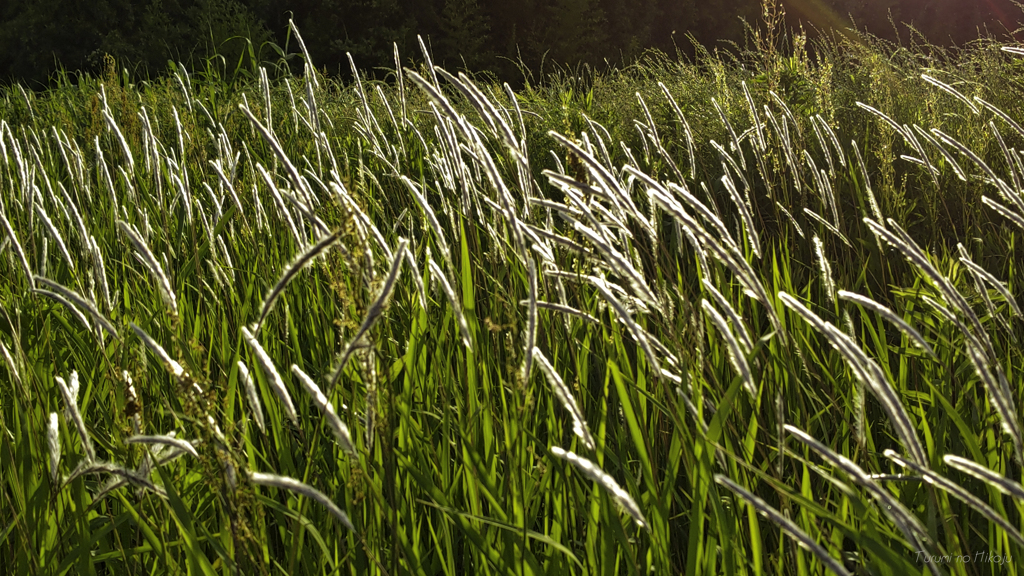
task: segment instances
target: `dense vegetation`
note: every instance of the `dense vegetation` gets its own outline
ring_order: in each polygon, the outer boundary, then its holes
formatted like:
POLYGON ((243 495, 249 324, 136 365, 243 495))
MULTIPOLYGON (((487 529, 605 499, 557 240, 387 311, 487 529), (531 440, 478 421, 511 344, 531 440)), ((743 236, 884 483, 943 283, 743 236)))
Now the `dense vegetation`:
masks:
MULTIPOLYGON (((703 46, 729 49, 745 41, 745 24, 755 24, 761 14, 761 0, 702 2, 692 0, 333 0, 6 0, 0 4, 0 81, 14 79, 35 87, 44 86, 60 68, 101 73, 104 54, 111 54, 138 79, 161 74, 168 61, 184 63, 193 72, 214 64, 226 75, 246 72, 248 58, 280 65, 284 50, 297 51, 288 28, 289 17, 300 27, 320 69, 332 74, 349 74, 346 53, 351 52, 367 76, 392 66, 392 45, 397 43, 403 56, 417 53, 416 35, 423 35, 437 63, 452 69, 488 70, 503 81, 522 82, 524 67, 540 78, 554 66, 603 66, 629 63, 648 49, 693 55, 694 41, 703 46)), ((942 45, 963 44, 985 29, 998 34, 1014 30, 1021 11, 1009 0, 787 0, 790 26, 803 25, 809 33, 857 28, 891 40, 918 41, 922 39, 942 45)))
POLYGON ((520 91, 431 67, 421 51, 415 69, 395 68, 385 82, 340 83, 312 71, 274 81, 257 69, 248 83, 176 69, 165 79, 133 85, 109 58, 105 73, 39 93, 10 88, 0 98, 0 555, 11 574, 235 573, 260 574, 762 574, 1014 574, 1024 550, 1021 472, 1021 233, 1024 228, 1024 59, 990 40, 953 53, 931 46, 819 42, 809 57, 804 39, 775 27, 750 39, 755 49, 728 60, 705 53, 692 62, 650 57, 618 72, 554 76, 520 91))

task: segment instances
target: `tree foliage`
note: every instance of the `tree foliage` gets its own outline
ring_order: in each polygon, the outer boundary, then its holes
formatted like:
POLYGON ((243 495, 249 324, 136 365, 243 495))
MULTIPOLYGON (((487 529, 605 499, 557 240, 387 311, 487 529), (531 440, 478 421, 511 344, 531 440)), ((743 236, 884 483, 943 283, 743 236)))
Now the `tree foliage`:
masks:
POLYGON ((246 40, 259 45, 272 39, 267 26, 240 0, 92 0, 86 3, 75 0, 11 0, 0 7, 0 78, 18 79, 33 85, 44 83, 57 69, 98 71, 103 65, 104 56, 109 53, 121 62, 131 63, 134 72, 144 76, 164 70, 168 61, 197 62, 218 53, 228 61, 236 61, 247 49, 246 40))
MULTIPOLYGON (((0 79, 24 80, 30 85, 43 85, 56 69, 98 71, 107 53, 143 77, 163 71, 169 59, 200 69, 211 55, 220 54, 232 66, 248 57, 275 59, 284 51, 297 52, 288 28, 289 18, 296 22, 319 69, 348 74, 347 52, 364 71, 393 65, 393 48, 396 43, 403 55, 417 53, 416 34, 427 40, 436 61, 455 68, 488 69, 505 79, 521 79, 521 67, 622 64, 631 61, 651 47, 669 53, 694 51, 693 40, 709 49, 744 42, 746 27, 758 25, 761 0, 738 0, 724 4, 691 0, 362 0, 8 0, 0 3, 0 79)), ((806 23, 810 32, 829 26, 855 27, 890 40, 911 41, 922 38, 938 44, 962 44, 982 32, 1005 33, 1016 28, 1022 12, 1009 0, 966 2, 962 0, 824 0, 820 2, 784 1, 791 24, 806 23)))

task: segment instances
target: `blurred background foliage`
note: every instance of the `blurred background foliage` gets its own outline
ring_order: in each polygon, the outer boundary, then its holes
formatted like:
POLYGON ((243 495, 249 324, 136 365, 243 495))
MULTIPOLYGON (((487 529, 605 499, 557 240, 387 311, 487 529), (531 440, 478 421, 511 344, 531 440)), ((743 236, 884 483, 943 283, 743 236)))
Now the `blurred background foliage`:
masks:
MULTIPOLYGON (((745 40, 745 27, 760 18, 760 0, 734 0, 724 3, 687 0, 343 0, 16 0, 0 1, 0 81, 19 81, 36 89, 52 84, 56 71, 102 72, 104 55, 109 54, 136 79, 148 79, 166 70, 168 61, 178 62, 195 71, 214 64, 229 74, 250 73, 259 65, 288 63, 297 73, 300 60, 285 56, 299 51, 288 30, 288 18, 294 18, 318 67, 332 74, 349 75, 346 53, 351 53, 362 70, 393 69, 393 44, 404 54, 418 53, 416 34, 425 38, 440 65, 489 72, 518 86, 557 67, 597 66, 606 68, 633 62, 648 50, 693 56, 699 49, 737 49, 745 40)), ((1017 28, 1021 13, 1017 0, 787 0, 784 4, 789 26, 804 26, 810 36, 836 30, 865 30, 886 40, 955 46, 987 34, 1005 37, 1017 28)))

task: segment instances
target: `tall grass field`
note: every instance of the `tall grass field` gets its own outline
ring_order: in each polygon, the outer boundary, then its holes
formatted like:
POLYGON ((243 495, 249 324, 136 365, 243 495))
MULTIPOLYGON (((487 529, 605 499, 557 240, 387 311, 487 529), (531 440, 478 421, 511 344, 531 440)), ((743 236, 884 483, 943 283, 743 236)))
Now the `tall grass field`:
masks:
POLYGON ((1024 573, 1024 488, 1022 478, 1024 179, 1024 50, 988 39, 955 51, 922 44, 895 47, 876 40, 816 41, 790 34, 753 37, 750 50, 679 59, 653 55, 619 71, 566 70, 519 89, 433 66, 429 53, 398 54, 386 80, 373 81, 353 62, 354 82, 324 77, 303 49, 304 75, 260 67, 232 76, 212 60, 202 74, 174 67, 165 78, 134 84, 112 59, 101 77, 69 78, 43 93, 10 86, 0 93, 0 570, 10 574, 381 574, 996 575, 1024 573))

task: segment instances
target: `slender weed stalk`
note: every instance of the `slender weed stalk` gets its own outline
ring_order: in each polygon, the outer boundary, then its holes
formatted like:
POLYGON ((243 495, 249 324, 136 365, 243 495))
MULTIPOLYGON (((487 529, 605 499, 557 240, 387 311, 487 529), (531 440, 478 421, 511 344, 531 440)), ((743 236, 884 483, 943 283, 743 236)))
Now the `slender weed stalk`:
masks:
POLYGON ((237 365, 239 377, 250 409, 253 413, 256 423, 261 432, 266 432, 263 410, 255 385, 247 367, 242 361, 238 361, 237 365))
POLYGON ((377 322, 381 317, 394 290, 408 244, 408 240, 402 240, 396 250, 390 266, 388 275, 376 298, 371 304, 361 324, 341 355, 337 365, 330 377, 328 391, 332 390, 341 374, 346 363, 357 348, 362 345, 361 339, 377 322))
POLYGON ((914 543, 922 550, 933 547, 929 539, 927 530, 914 515, 889 492, 881 488, 864 470, 849 459, 835 452, 805 432, 788 424, 783 427, 792 436, 809 447, 821 457, 848 476, 853 482, 867 490, 876 501, 881 505, 880 510, 893 521, 908 540, 914 543))
POLYGON ((20 263, 27 283, 30 290, 35 289, 33 277, 34 276, 30 267, 23 248, 18 239, 1 206, 0 209, 0 222, 3 226, 11 245, 12 245, 20 263))
POLYGON ((111 322, 98 311, 94 304, 76 292, 56 282, 40 276, 36 276, 33 281, 38 285, 44 285, 52 289, 79 308, 84 310, 89 313, 96 322, 101 327, 116 338, 119 338, 118 332, 111 322))
POLYGON ((826 296, 830 303, 835 304, 836 300, 836 289, 833 277, 831 265, 825 255, 822 242, 818 236, 814 235, 812 238, 814 245, 816 255, 819 262, 819 268, 824 289, 826 296))
POLYGON ((60 304, 72 314, 78 322, 84 326, 88 330, 92 331, 92 326, 86 316, 72 302, 65 298, 62 294, 39 288, 36 288, 31 291, 38 295, 47 297, 60 304))
POLYGON ((88 474, 106 474, 118 477, 137 487, 154 493, 163 498, 167 498, 167 494, 164 488, 157 486, 149 479, 133 471, 114 463, 91 460, 87 460, 80 463, 65 480, 65 485, 79 477, 88 474))

